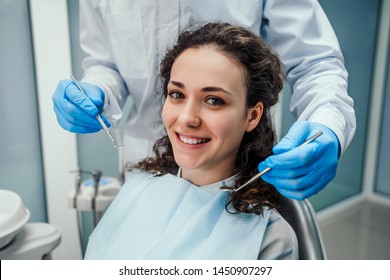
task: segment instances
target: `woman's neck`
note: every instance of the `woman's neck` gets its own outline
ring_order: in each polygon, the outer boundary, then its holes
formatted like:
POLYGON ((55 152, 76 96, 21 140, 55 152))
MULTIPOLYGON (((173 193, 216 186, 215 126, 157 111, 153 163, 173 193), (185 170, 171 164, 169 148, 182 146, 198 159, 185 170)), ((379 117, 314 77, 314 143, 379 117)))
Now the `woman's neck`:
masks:
POLYGON ((232 176, 232 172, 226 172, 228 171, 220 172, 212 171, 191 170, 187 170, 180 168, 179 171, 178 175, 182 178, 187 180, 193 184, 199 186, 204 186, 219 182, 232 176))

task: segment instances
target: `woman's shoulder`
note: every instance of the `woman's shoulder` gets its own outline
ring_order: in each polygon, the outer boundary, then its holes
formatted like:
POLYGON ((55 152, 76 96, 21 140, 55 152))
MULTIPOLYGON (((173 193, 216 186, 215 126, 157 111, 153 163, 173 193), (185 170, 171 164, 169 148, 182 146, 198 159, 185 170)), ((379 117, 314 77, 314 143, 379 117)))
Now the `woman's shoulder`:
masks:
POLYGON ((295 232, 288 222, 282 217, 280 213, 273 209, 270 216, 261 248, 260 250, 259 259, 298 259, 298 244, 295 232))
POLYGON ((135 184, 133 183, 138 183, 151 177, 153 174, 144 170, 138 169, 134 169, 132 170, 126 174, 126 179, 124 185, 124 186, 129 184, 130 183, 135 184))

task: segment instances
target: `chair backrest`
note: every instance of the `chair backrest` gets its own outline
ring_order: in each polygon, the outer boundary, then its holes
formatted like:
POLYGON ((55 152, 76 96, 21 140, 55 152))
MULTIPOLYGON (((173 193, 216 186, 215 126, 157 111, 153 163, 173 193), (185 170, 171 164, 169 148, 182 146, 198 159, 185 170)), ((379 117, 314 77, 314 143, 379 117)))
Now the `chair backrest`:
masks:
POLYGON ((311 204, 308 200, 304 200, 300 201, 282 197, 280 205, 282 205, 278 211, 290 225, 291 225, 295 232, 298 240, 299 252, 299 260, 322 260, 326 259, 326 254, 316 216, 316 214, 311 204))

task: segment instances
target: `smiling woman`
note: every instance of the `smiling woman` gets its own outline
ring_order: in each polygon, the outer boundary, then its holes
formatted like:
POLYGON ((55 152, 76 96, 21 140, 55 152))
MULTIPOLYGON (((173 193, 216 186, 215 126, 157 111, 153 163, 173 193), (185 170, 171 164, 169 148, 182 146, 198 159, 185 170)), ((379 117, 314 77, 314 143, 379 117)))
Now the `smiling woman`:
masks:
POLYGON ((176 45, 167 52, 161 64, 161 78, 163 83, 162 104, 162 119, 167 135, 156 142, 154 149, 156 156, 143 160, 134 167, 121 191, 107 211, 91 236, 85 258, 112 259, 294 259, 298 258, 296 238, 292 229, 276 210, 279 196, 274 187, 262 181, 253 184, 244 190, 231 193, 221 191, 220 186, 239 186, 257 172, 257 166, 271 151, 275 138, 269 110, 277 102, 283 81, 280 61, 260 38, 243 28, 221 23, 210 23, 192 31, 185 31, 179 37, 176 45))

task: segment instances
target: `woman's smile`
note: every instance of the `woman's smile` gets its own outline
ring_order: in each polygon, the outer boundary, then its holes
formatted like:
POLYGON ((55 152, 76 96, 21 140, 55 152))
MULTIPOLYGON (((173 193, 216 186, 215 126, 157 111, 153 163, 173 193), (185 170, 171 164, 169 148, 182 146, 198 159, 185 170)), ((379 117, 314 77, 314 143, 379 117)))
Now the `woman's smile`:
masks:
POLYGON ((193 145, 197 145, 205 143, 211 141, 211 139, 209 138, 203 138, 191 136, 187 136, 179 133, 176 133, 180 141, 186 144, 193 145))

